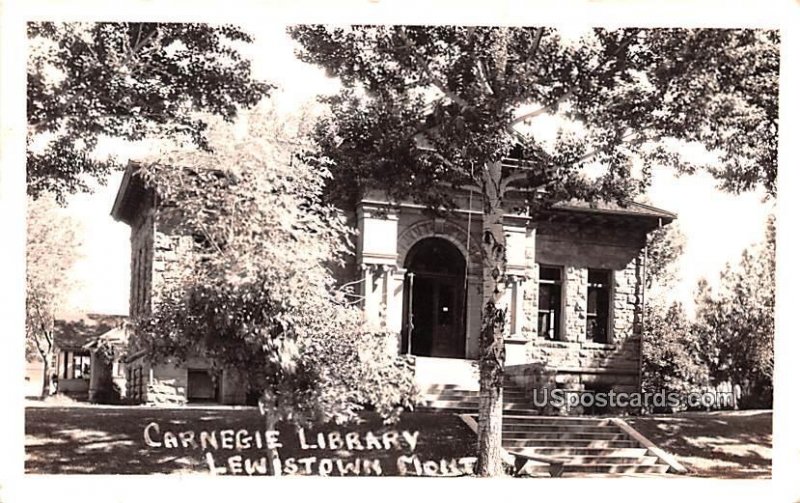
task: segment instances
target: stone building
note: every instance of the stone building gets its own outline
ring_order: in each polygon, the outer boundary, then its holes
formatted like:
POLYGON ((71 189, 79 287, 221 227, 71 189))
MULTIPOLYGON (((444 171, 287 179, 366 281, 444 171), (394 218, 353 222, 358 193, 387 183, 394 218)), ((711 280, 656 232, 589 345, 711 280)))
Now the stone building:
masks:
MULTIPOLYGON (((647 233, 677 218, 673 213, 635 202, 623 207, 609 203, 562 203, 532 218, 524 211, 510 211, 522 202, 510 200, 504 222, 507 238, 507 374, 526 389, 548 383, 565 388, 591 390, 631 390, 638 387, 647 233)), ((349 284, 362 306, 366 323, 397 333, 397 352, 414 354, 417 379, 421 385, 448 384, 477 388, 477 364, 481 303, 480 201, 477 194, 459 193, 457 208, 445 217, 433 217, 423 206, 409 202, 390 203, 378 193, 369 193, 348 213, 358 230, 357 253, 347 268, 339 273, 341 282, 349 284)), ((150 308, 154 286, 170 279, 170 263, 192 238, 175 234, 169 221, 156 207, 153 197, 136 177, 133 163, 125 174, 111 215, 131 226, 131 279, 130 314, 134 317, 150 308)), ((130 360, 128 394, 138 400, 152 400, 147 391, 163 387, 181 400, 211 400, 238 404, 245 399, 234 375, 210 379, 208 362, 199 357, 180 366, 170 364, 151 366, 141 357, 130 360)))
MULTIPOLYGON (((177 260, 180 253, 190 250, 193 244, 193 238, 176 232, 174 219, 169 211, 157 208, 154 193, 146 188, 143 182, 135 173, 138 165, 131 162, 125 172, 111 212, 114 218, 129 225, 131 229, 131 273, 129 303, 129 312, 132 320, 149 313, 160 285, 177 279, 177 260)), ((125 395, 128 400, 135 402, 168 403, 211 402, 231 404, 244 403, 246 398, 244 390, 233 371, 224 371, 220 374, 215 373, 211 362, 200 355, 190 357, 180 364, 170 362, 154 363, 147 360, 143 352, 128 354, 124 360, 126 372, 125 395)))
MULTIPOLYGON (((673 213, 635 202, 624 207, 610 203, 561 203, 534 218, 523 212, 509 210, 522 204, 512 200, 504 220, 507 240, 506 337, 506 373, 522 388, 553 386, 579 390, 605 390, 632 391, 638 387, 640 368, 640 337, 643 320, 647 233, 677 218, 673 213)), ((431 217, 424 207, 412 203, 390 204, 376 193, 362 199, 353 212, 359 231, 357 255, 350 271, 357 285, 367 322, 399 333, 397 351, 414 354, 418 382, 422 387, 449 384, 478 389, 477 364, 482 296, 481 292, 480 201, 465 194, 457 199, 459 207, 446 218, 431 217)))

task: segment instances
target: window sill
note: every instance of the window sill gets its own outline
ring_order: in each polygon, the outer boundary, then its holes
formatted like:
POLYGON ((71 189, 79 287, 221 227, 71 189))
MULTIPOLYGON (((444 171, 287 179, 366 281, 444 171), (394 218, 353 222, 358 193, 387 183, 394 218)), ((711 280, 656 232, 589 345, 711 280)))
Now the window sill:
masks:
POLYGON ((608 350, 618 349, 622 345, 618 343, 601 343, 590 341, 574 341, 550 340, 539 338, 537 338, 531 341, 534 346, 548 347, 565 348, 597 349, 608 350))
POLYGON ((581 346, 587 349, 616 349, 621 346, 616 343, 602 343, 591 341, 584 341, 581 346))
POLYGON ((510 343, 514 343, 518 344, 522 343, 526 343, 530 342, 530 339, 522 335, 518 334, 511 334, 513 335, 506 336, 504 339, 505 342, 510 343))

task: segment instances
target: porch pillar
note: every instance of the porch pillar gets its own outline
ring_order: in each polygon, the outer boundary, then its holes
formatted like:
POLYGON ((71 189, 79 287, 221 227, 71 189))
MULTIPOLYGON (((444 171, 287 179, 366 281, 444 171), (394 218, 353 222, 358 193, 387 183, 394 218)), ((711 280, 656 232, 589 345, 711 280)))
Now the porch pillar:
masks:
MULTIPOLYGON (((357 263, 361 272, 361 290, 363 314, 366 325, 373 330, 385 329, 399 332, 402 313, 394 313, 402 309, 402 300, 398 304, 395 291, 397 284, 397 216, 396 212, 377 205, 361 203, 357 210, 359 236, 357 246, 357 263)), ((400 298, 402 299, 402 275, 400 281, 400 298)))

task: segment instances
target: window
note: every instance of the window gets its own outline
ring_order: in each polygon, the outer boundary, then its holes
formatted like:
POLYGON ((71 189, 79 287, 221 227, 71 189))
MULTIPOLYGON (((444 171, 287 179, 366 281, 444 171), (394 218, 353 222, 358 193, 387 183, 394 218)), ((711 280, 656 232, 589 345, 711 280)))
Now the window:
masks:
POLYGON ((89 379, 90 373, 90 358, 89 354, 85 353, 75 353, 73 356, 73 375, 75 379, 89 379))
POLYGON ((60 373, 60 377, 66 379, 89 379, 90 373, 91 358, 89 352, 83 351, 75 352, 63 351, 63 365, 60 373))
POLYGON ((140 402, 143 398, 143 386, 142 367, 138 366, 134 368, 128 367, 127 370, 127 382, 126 380, 127 396, 134 402, 140 402))
POLYGON ((587 318, 587 339, 601 343, 609 342, 608 332, 609 318, 609 313, 610 271, 590 269, 588 273, 587 318))
POLYGON ((556 267, 541 266, 539 276, 538 328, 539 336, 549 340, 558 340, 560 336, 561 302, 562 290, 562 282, 561 269, 556 267))

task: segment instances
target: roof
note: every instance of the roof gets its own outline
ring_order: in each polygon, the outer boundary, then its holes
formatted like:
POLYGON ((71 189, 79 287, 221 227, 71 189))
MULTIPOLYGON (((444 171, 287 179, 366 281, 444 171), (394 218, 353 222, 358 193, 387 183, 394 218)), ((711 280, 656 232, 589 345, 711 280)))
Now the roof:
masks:
POLYGON ((667 223, 677 219, 677 214, 652 206, 641 203, 631 202, 624 206, 618 203, 611 201, 597 201, 591 202, 574 200, 555 203, 551 209, 558 211, 583 212, 598 214, 613 215, 659 219, 667 223))
POLYGON ((67 315, 55 320, 54 329, 55 346, 63 350, 73 350, 82 349, 87 343, 117 327, 121 326, 127 320, 127 316, 91 313, 80 313, 82 314, 67 315))
MULTIPOLYGON (((142 211, 142 204, 154 205, 154 200, 151 196, 155 192, 150 185, 149 187, 138 173, 142 166, 140 162, 131 160, 127 165, 111 211, 111 216, 116 220, 132 225, 138 213, 142 211)), ((219 179, 225 179, 228 183, 237 184, 236 177, 221 169, 213 168, 203 168, 186 166, 179 168, 188 176, 195 176, 200 171, 213 174, 219 179)), ((170 204, 162 201, 161 204, 170 204)))
POLYGON ((91 349, 103 345, 120 348, 126 347, 130 336, 130 330, 128 324, 123 322, 123 323, 100 335, 90 339, 83 347, 87 349, 91 349))
POLYGON ((126 168, 112 208, 111 214, 114 219, 125 223, 131 226, 137 211, 147 192, 145 185, 141 178, 135 175, 141 165, 134 161, 130 161, 126 168))

